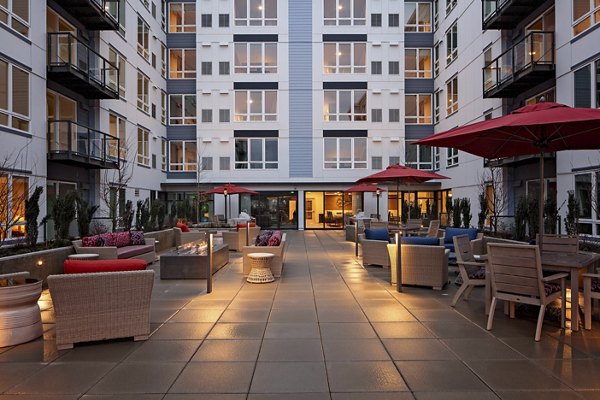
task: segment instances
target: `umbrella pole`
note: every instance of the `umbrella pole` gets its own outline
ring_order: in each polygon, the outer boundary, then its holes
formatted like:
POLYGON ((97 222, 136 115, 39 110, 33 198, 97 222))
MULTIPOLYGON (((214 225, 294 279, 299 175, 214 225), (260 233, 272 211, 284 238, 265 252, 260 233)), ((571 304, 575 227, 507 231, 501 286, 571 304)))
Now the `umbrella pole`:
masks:
POLYGON ((398 225, 399 227, 401 222, 400 211, 400 206, 399 201, 400 203, 399 192, 399 179, 397 179, 396 184, 396 191, 397 207, 397 211, 398 225))
POLYGON ((544 223, 543 219, 544 215, 544 150, 542 149, 540 153, 539 166, 540 164, 540 182, 539 203, 538 207, 539 207, 538 213, 539 223, 539 240, 538 247, 539 245, 540 254, 543 250, 543 245, 544 223))

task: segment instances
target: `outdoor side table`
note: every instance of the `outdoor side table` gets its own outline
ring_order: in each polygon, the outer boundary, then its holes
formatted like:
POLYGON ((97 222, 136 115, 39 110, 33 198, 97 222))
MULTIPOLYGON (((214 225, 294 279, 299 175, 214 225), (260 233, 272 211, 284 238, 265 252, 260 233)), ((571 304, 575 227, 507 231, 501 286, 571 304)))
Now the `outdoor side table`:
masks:
POLYGON ((267 283, 275 281, 271 269, 271 265, 275 254, 265 253, 249 253, 248 256, 250 260, 251 270, 247 278, 247 282, 254 283, 267 283))
POLYGON ((89 253, 91 254, 72 254, 68 256, 68 259, 79 260, 95 260, 99 258, 99 254, 89 253))

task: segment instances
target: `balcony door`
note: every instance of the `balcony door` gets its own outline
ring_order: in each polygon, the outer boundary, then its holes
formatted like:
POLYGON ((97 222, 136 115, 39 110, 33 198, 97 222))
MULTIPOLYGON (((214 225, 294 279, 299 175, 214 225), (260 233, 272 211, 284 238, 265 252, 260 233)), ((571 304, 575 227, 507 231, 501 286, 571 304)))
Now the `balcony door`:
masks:
MULTIPOLYGON (((69 35, 61 35, 54 38, 50 46, 54 48, 48 49, 53 58, 50 62, 59 64, 68 63, 76 65, 77 44, 74 40, 69 40, 69 35), (71 52, 69 53, 69 47, 71 47, 71 52), (71 53, 71 57, 69 60, 69 55, 71 53)), ((69 33, 76 37, 77 37, 77 32, 76 28, 52 10, 48 8, 47 13, 47 33, 69 33)))
MULTIPOLYGON (((553 41, 553 37, 550 35, 541 35, 538 37, 532 37, 532 49, 528 55, 534 61, 542 63, 551 63, 554 59, 553 48, 554 50, 553 41)), ((554 8, 551 8, 529 25, 527 26, 525 34, 528 34, 532 32, 555 32, 555 15, 554 8)))
POLYGON ((53 91, 47 90, 47 110, 48 130, 50 147, 50 151, 64 152, 69 150, 69 144, 70 142, 72 151, 77 151, 76 144, 76 135, 77 131, 76 126, 72 126, 71 122, 77 121, 77 103, 70 99, 53 91))

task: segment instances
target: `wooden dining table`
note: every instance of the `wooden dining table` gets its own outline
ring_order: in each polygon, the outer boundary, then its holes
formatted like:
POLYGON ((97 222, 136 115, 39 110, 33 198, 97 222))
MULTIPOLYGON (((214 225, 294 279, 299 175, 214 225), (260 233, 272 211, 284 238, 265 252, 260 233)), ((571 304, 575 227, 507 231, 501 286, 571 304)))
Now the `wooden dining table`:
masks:
MULTIPOLYGON (((548 252, 542 252, 541 257, 542 269, 557 272, 566 272, 570 274, 571 303, 571 330, 575 331, 579 330, 579 277, 582 272, 587 272, 593 268, 600 260, 600 254, 587 252, 570 253, 548 252)), ((487 255, 482 255, 478 257, 481 261, 485 261, 486 268, 485 305, 485 312, 489 315, 492 297, 491 283, 489 265, 487 255)))

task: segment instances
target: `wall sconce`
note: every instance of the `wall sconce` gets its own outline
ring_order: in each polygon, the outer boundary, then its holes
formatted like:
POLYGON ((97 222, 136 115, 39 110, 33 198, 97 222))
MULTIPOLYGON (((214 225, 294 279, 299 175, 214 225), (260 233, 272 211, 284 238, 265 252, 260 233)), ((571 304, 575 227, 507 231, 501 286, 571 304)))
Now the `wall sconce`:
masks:
POLYGON ((37 260, 36 264, 38 267, 42 267, 44 263, 42 259, 38 259, 40 260, 37 260))

